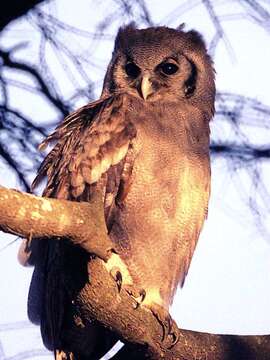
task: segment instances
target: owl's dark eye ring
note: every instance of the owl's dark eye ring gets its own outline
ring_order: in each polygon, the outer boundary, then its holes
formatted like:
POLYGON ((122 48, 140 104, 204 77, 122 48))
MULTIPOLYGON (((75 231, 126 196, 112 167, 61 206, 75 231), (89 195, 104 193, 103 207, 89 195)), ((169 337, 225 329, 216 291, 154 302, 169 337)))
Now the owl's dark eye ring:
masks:
POLYGON ((132 78, 135 79, 140 75, 141 71, 141 70, 135 63, 131 62, 130 62, 125 65, 125 70, 127 75, 132 78))
POLYGON ((172 75, 176 73, 178 71, 179 67, 175 64, 171 62, 165 62, 167 63, 162 63, 160 66, 161 71, 166 75, 172 75))

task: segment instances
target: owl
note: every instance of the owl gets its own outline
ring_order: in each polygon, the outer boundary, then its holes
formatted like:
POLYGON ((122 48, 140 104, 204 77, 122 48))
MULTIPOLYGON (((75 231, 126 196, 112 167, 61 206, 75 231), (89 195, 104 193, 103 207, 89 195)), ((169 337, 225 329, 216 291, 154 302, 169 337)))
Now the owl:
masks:
MULTIPOLYGON (((109 237, 117 250, 105 265, 110 274, 120 283, 120 288, 127 290, 140 306, 146 306, 164 325, 169 318, 168 311, 178 285, 183 285, 200 232, 207 214, 210 184, 209 141, 209 122, 214 113, 215 88, 213 67, 201 35, 195 31, 184 31, 182 26, 176 29, 164 27, 154 27, 139 30, 133 23, 118 29, 111 61, 108 67, 100 99, 81 108, 66 118, 44 142, 42 147, 53 142, 54 146, 41 165, 34 186, 44 178, 48 178, 44 196, 75 201, 89 201, 98 190, 102 195, 105 218, 109 237)), ((73 300, 88 279, 87 264, 92 255, 71 244, 67 238, 62 241, 51 239, 40 241, 33 239, 30 246, 32 251, 30 260, 35 266, 29 293, 28 310, 30 320, 40 324, 43 341, 48 348, 54 350, 60 359, 61 350, 75 353, 79 359, 83 359, 82 350, 76 348, 73 331, 69 325, 79 312, 73 300)), ((85 355, 92 359, 99 359, 116 341, 116 336, 93 321, 89 326, 89 342, 85 355)))

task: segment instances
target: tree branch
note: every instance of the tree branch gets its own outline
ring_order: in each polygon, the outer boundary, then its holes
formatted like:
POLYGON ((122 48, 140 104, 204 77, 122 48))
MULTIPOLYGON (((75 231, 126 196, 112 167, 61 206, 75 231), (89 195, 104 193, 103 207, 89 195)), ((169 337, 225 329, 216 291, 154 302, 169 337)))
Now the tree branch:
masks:
POLYGON ((0 31, 13 20, 23 15, 24 15, 36 5, 44 1, 45 0, 13 0, 5 3, 5 4, 6 5, 1 7, 0 18, 0 31))
POLYGON ((43 198, 29 194, 26 194, 16 190, 10 190, 0 187, 0 230, 20 236, 28 238, 33 236, 38 238, 59 237, 68 237, 75 244, 79 245, 90 253, 93 253, 104 259, 108 258, 112 243, 107 235, 107 231, 100 199, 98 192, 93 199, 91 204, 84 202, 80 203, 63 200, 43 198))
POLYGON ((9 153, 2 145, 0 142, 0 155, 14 171, 16 171, 18 177, 21 182, 27 191, 31 190, 30 189, 30 187, 26 180, 24 175, 22 171, 19 169, 18 165, 11 155, 9 153))
MULTIPOLYGON (((179 341, 172 349, 165 348, 162 340, 163 334, 161 325, 149 310, 142 305, 135 308, 133 299, 124 289, 118 290, 117 285, 107 271, 101 258, 94 258, 88 264, 88 272, 91 276, 75 300, 80 309, 83 323, 96 319, 114 332, 128 344, 127 349, 134 354, 133 359, 143 359, 147 357, 153 359, 183 359, 188 360, 201 359, 214 360, 235 359, 242 360, 255 359, 265 360, 269 358, 270 348, 270 336, 236 336, 216 335, 179 329, 179 341), (136 347, 129 346, 136 343, 136 347)), ((68 237, 72 242, 81 246, 89 252, 102 255, 106 254, 111 244, 107 234, 101 199, 99 194, 89 203, 80 203, 63 200, 43 198, 0 187, 0 227, 3 231, 8 232, 24 237, 41 237, 40 241, 47 237, 68 237)), ((126 359, 127 350, 122 350, 113 359, 126 359)))
POLYGON ((59 98, 57 94, 55 95, 52 93, 46 82, 46 81, 35 67, 29 64, 13 60, 11 56, 11 51, 5 51, 0 49, 0 55, 3 61, 3 65, 11 69, 14 69, 22 71, 33 77, 37 82, 40 88, 39 90, 42 95, 46 97, 48 101, 49 101, 62 113, 64 117, 68 115, 70 111, 69 107, 59 98))

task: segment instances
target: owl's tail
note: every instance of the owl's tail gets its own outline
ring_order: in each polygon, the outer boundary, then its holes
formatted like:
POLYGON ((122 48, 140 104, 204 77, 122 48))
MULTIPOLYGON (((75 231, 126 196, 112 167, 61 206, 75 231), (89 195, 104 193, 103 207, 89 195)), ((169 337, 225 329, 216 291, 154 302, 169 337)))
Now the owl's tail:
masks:
POLYGON ((118 340, 114 334, 108 330, 104 328, 99 325, 93 325, 93 329, 88 329, 84 334, 80 334, 76 333, 76 339, 73 338, 72 347, 72 351, 62 350, 55 350, 55 360, 100 360, 115 344, 118 340))

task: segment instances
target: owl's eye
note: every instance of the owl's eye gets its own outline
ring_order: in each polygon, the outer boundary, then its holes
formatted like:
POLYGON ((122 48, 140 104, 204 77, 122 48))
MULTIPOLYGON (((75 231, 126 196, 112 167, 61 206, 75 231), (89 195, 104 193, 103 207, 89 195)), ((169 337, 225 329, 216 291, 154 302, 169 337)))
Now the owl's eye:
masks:
POLYGON ((140 68, 134 63, 132 62, 125 64, 125 70, 127 75, 132 78, 134 79, 138 77, 141 72, 140 68))
POLYGON ((172 75, 176 73, 178 71, 179 67, 175 64, 170 62, 167 62, 160 65, 160 67, 161 71, 166 75, 172 75))

